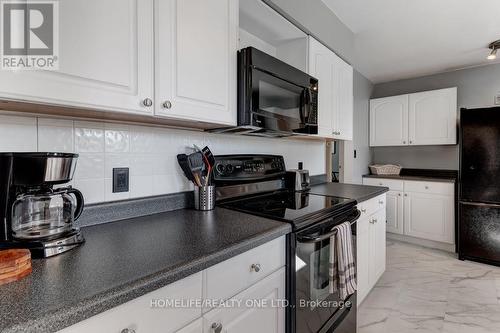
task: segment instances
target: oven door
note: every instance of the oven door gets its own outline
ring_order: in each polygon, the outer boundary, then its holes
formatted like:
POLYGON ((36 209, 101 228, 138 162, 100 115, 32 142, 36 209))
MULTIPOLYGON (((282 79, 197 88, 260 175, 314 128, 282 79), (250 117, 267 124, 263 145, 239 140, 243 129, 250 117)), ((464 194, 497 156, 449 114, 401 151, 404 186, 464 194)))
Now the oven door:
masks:
POLYGON ((252 115, 252 123, 256 126, 275 131, 283 132, 304 133, 311 131, 311 125, 309 122, 311 111, 311 93, 309 88, 300 86, 256 68, 252 68, 252 78, 251 109, 252 115))
MULTIPOLYGON (((336 332, 342 327, 342 332, 356 332, 356 304, 355 300, 356 294, 350 296, 342 302, 338 292, 329 293, 329 275, 330 249, 331 245, 329 236, 332 235, 332 226, 342 222, 324 221, 324 227, 316 227, 311 230, 306 230, 298 233, 296 238, 295 259, 295 313, 296 333, 336 332)), ((358 211, 347 219, 351 223, 354 258, 356 254, 356 221, 359 215, 358 211)))

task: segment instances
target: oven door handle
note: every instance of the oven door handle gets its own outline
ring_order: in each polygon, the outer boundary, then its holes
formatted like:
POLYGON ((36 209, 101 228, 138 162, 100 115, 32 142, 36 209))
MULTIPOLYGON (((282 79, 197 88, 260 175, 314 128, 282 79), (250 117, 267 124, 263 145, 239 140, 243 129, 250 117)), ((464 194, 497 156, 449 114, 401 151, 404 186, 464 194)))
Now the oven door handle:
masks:
MULTIPOLYGON (((301 243, 315 243, 323 241, 330 238, 331 237, 337 233, 337 229, 334 228, 333 230, 329 232, 319 236, 314 237, 302 236, 298 236, 297 240, 301 243)), ((360 217, 361 213, 358 209, 355 214, 347 220, 344 222, 350 222, 351 226, 355 223, 358 218, 360 217)))

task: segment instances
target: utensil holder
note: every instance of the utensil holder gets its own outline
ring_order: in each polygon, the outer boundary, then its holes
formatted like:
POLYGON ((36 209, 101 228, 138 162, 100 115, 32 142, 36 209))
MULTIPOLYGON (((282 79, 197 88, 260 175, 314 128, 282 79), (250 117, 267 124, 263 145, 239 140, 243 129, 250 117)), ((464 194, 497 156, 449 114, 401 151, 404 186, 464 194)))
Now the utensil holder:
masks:
POLYGON ((215 205, 216 193, 214 184, 207 186, 200 186, 202 187, 195 186, 194 191, 194 206, 196 210, 206 211, 214 209, 215 205))

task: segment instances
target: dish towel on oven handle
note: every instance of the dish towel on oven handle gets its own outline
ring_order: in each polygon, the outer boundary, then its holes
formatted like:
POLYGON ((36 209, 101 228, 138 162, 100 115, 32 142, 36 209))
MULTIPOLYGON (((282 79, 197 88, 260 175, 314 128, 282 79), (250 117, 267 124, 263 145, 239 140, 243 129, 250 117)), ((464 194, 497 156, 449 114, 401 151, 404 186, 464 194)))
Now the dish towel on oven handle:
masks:
POLYGON ((344 300, 357 290, 356 277, 356 267, 354 259, 352 237, 351 226, 349 222, 345 222, 333 228, 338 231, 330 238, 330 249, 329 282, 329 292, 333 293, 338 291, 341 299, 344 300))

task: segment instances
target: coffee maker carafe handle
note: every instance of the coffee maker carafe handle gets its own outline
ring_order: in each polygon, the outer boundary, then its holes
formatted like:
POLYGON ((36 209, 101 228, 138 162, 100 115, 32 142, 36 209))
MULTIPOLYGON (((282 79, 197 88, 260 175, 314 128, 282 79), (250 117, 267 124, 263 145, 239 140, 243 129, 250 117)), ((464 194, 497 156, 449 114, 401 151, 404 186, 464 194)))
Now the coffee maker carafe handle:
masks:
POLYGON ((76 199, 76 206, 74 216, 74 220, 77 220, 80 216, 83 211, 84 205, 84 198, 82 193, 77 189, 73 188, 69 188, 67 191, 68 194, 74 194, 76 199))

